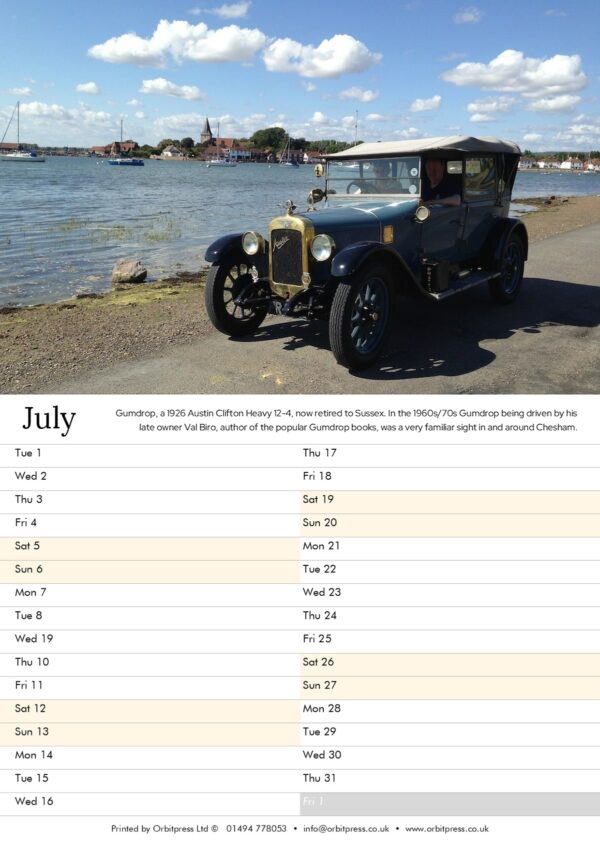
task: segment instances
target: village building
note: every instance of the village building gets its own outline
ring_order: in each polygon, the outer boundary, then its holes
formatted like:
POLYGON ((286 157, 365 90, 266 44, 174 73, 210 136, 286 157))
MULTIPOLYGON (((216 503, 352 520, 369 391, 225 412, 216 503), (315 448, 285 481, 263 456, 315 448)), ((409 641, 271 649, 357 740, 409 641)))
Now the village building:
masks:
POLYGON ((172 144, 167 146, 162 150, 160 158, 165 159, 182 159, 186 158, 186 154, 180 148, 172 144))
POLYGON ((561 170, 571 170, 578 171, 583 169, 583 163, 580 159, 570 157, 561 162, 559 166, 561 170))
POLYGON ((93 156, 117 156, 130 153, 138 149, 139 147, 138 143, 130 139, 122 142, 115 141, 108 145, 100 146, 95 146, 88 148, 88 153, 93 156))

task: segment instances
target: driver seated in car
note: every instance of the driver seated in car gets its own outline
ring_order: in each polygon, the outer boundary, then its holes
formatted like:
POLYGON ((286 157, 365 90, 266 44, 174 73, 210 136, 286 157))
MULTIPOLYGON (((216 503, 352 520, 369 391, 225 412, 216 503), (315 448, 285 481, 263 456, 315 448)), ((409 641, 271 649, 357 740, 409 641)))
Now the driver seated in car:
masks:
POLYGON ((422 183, 422 201, 424 205, 460 206, 461 202, 461 180, 459 175, 449 175, 446 170, 446 163, 438 158, 427 158, 425 162, 425 174, 422 183))
POLYGON ((399 192, 398 182, 390 177, 390 161, 381 159, 373 161, 371 166, 373 173, 373 178, 369 177, 365 182, 366 184, 363 191, 370 194, 391 193, 395 193, 399 192))

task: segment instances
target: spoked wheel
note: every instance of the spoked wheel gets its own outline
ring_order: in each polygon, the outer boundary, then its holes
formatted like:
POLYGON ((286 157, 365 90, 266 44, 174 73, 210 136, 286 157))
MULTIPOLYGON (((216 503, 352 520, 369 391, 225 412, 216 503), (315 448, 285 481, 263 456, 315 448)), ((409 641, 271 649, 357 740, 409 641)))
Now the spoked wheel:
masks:
POLYGON ((392 298, 392 282, 390 273, 386 266, 376 263, 367 265, 351 282, 343 282, 338 285, 333 299, 329 322, 330 344, 337 362, 351 369, 359 370, 369 367, 379 358, 385 342, 390 322, 392 298))
POLYGON ((508 238, 503 254, 500 276, 488 283, 491 295, 498 303, 507 304, 515 300, 520 290, 522 284, 524 271, 524 250, 522 241, 516 234, 508 238))
MULTIPOLYGON (((253 281, 250 272, 250 267, 242 261, 233 260, 221 265, 214 265, 209 271, 205 288, 205 301, 207 312, 214 326, 223 333, 232 336, 241 336, 256 330, 262 323, 267 313, 267 307, 237 304, 235 300, 246 290, 250 293, 253 281)), ((251 295, 256 298, 256 286, 251 295)))

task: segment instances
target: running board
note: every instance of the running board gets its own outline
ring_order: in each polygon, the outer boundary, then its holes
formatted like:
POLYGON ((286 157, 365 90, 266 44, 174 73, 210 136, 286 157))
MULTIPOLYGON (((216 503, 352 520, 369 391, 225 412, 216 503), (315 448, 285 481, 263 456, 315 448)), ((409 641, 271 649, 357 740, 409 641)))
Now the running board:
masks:
POLYGON ((438 301, 454 295, 481 284, 492 280, 500 276, 499 272, 480 271, 469 273, 467 276, 451 281, 449 288, 444 291, 438 293, 428 292, 429 296, 438 301))

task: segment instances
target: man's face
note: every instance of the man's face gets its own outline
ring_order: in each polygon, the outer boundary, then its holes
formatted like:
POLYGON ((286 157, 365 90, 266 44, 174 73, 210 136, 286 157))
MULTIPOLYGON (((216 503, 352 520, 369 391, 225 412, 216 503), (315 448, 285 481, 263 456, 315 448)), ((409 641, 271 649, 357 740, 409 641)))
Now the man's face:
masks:
POLYGON ((375 177, 379 179, 386 178, 388 175, 388 164, 385 162, 374 162, 374 171, 375 177))
POLYGON ((438 159, 428 159, 425 164, 425 168, 427 176, 431 184, 437 185, 443 178, 444 174, 444 162, 438 159))

